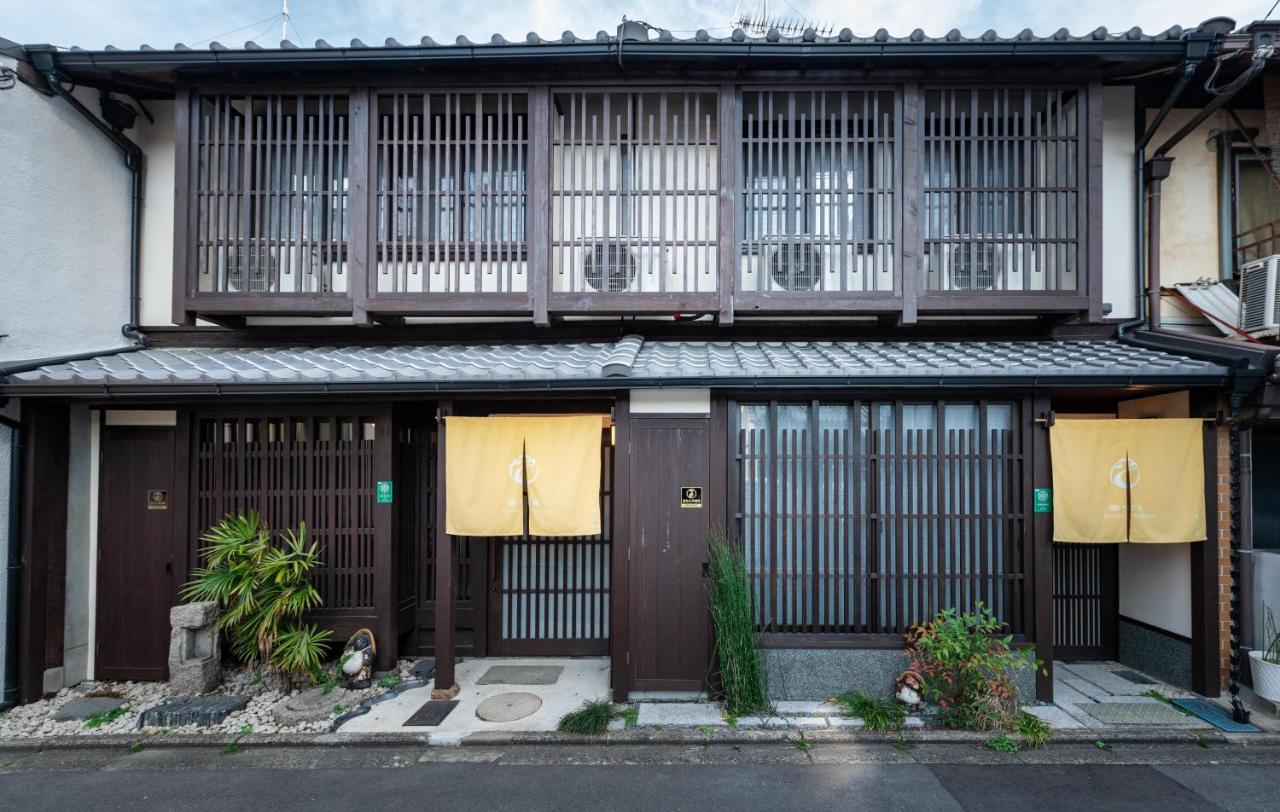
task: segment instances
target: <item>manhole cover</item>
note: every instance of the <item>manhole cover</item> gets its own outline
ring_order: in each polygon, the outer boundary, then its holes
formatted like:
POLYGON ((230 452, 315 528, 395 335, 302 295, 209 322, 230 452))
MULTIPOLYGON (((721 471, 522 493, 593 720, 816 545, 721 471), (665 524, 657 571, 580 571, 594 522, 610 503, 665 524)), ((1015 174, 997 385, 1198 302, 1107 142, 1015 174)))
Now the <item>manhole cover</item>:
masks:
POLYGON ((494 722, 512 722, 528 717, 540 709, 542 701, 537 695, 525 692, 510 692, 496 695, 482 702, 476 710, 476 716, 483 721, 494 722))

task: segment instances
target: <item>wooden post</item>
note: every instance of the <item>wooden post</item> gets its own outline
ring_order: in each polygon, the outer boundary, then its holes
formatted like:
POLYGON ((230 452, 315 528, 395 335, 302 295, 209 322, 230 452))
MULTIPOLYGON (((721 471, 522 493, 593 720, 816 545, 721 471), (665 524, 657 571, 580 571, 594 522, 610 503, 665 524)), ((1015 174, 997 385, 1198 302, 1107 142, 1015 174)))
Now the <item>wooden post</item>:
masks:
POLYGON ((719 87, 718 122, 718 202, 717 206, 718 228, 718 271, 719 323, 724 326, 732 325, 734 318, 734 296, 736 289, 739 250, 737 224, 738 202, 738 167, 741 150, 740 124, 741 110, 736 86, 732 83, 724 83, 719 87))
POLYGON ((1030 474, 1024 472, 1023 509, 1032 513, 1023 519, 1030 535, 1032 560, 1024 562, 1024 569, 1028 569, 1030 600, 1033 606, 1034 625, 1031 630, 1035 645, 1036 656, 1043 664, 1036 674, 1036 699, 1048 702, 1053 701, 1053 628, 1052 605, 1053 582, 1052 565, 1052 513, 1035 513, 1034 488, 1051 487, 1052 478, 1049 451, 1049 432, 1047 424, 1036 423, 1035 419, 1050 417, 1051 405, 1048 397, 1039 396, 1024 402, 1023 430, 1031 435, 1023 444, 1030 453, 1030 474))
POLYGON ((174 223, 173 242, 172 299, 172 320, 175 325, 193 326, 196 318, 187 308, 187 296, 195 290, 194 236, 192 209, 193 203, 192 197, 194 166, 192 159, 192 103, 190 91, 180 86, 176 92, 174 105, 175 117, 174 145, 175 151, 174 223))
POLYGON ((357 88, 350 91, 350 122, 351 142, 348 173, 350 180, 348 208, 350 215, 350 241, 348 245, 348 291, 354 324, 368 326, 372 323, 368 313, 368 300, 371 291, 376 288, 377 242, 370 225, 373 221, 373 176, 377 162, 373 160, 377 115, 374 106, 376 99, 368 88, 357 88))
MULTIPOLYGON (((378 669, 383 670, 394 669, 398 658, 398 633, 396 595, 397 576, 394 551, 396 504, 376 502, 376 484, 373 492, 364 497, 374 503, 368 506, 373 518, 374 536, 374 571, 373 597, 375 621, 374 631, 378 641, 378 669)), ((394 453, 395 439, 391 404, 385 404, 376 411, 375 425, 373 471, 375 481, 391 481, 393 485, 392 500, 410 498, 406 492, 395 493, 399 486, 394 482, 394 453)))
POLYGON ((629 581, 630 475, 630 424, 628 395, 624 391, 615 401, 614 411, 615 433, 612 522, 610 595, 611 635, 611 663, 610 682, 615 703, 627 701, 631 684, 629 661, 629 581))
MULTIPOLYGON (((1219 560, 1218 459, 1218 429, 1213 422, 1206 422, 1203 443, 1205 495, 1206 541, 1191 543, 1191 672, 1192 690, 1204 696, 1214 697, 1221 694, 1220 625, 1218 568, 1225 563, 1219 560)), ((1216 412, 1217 402, 1215 392, 1198 396, 1191 415, 1212 418, 1216 412)))
POLYGON ((1086 287, 1085 294, 1088 298, 1088 320, 1092 323, 1102 322, 1102 288, 1103 268, 1102 245, 1103 203, 1102 158, 1103 146, 1103 88, 1100 80, 1089 83, 1086 99, 1084 130, 1086 176, 1084 180, 1086 201, 1077 205, 1083 231, 1078 237, 1083 240, 1085 251, 1085 272, 1079 275, 1078 284, 1086 287))
POLYGON ((452 401, 442 401, 438 407, 437 476, 436 487, 435 570, 436 585, 434 642, 435 662, 435 679, 432 699, 452 699, 460 689, 455 680, 454 601, 454 565, 452 557, 452 540, 446 531, 446 439, 445 418, 453 412, 452 401))
POLYGON ((62 664, 64 634, 66 529, 68 494, 69 434, 69 408, 66 403, 35 400, 23 406, 24 437, 21 505, 11 507, 21 511, 21 529, 19 538, 10 541, 21 545, 22 569, 19 591, 18 638, 19 695, 22 702, 37 701, 44 693, 44 670, 62 664))
POLYGON ((545 85, 533 86, 529 99, 529 159, 527 257, 527 281, 534 324, 540 326, 549 326, 548 301, 551 284, 550 269, 550 187, 551 177, 550 144, 552 131, 549 87, 545 85))
POLYGON ((898 176, 899 235, 897 251, 897 271, 902 307, 900 322, 905 325, 915 324, 917 320, 919 281, 923 269, 922 188, 923 181, 919 151, 922 137, 920 127, 923 107, 920 86, 915 83, 906 83, 903 88, 896 138, 898 156, 898 176))

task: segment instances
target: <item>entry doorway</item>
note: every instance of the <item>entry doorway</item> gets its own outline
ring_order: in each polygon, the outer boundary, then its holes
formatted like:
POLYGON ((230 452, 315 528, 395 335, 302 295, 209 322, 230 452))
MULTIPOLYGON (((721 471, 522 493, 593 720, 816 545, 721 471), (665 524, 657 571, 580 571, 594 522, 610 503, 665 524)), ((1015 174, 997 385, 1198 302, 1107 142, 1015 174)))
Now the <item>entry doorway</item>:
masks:
POLYGON ((629 539, 629 634, 630 688, 637 691, 701 691, 705 686, 709 668, 710 634, 704 576, 708 559, 707 537, 711 528, 710 437, 709 420, 696 418, 631 418, 628 456, 630 491, 629 539))
POLYGON ((1118 656, 1118 544, 1053 543, 1053 600, 1054 658, 1065 661, 1086 661, 1115 660, 1118 656))
POLYGON ((102 429, 99 486, 95 678, 117 680, 164 680, 168 677, 169 611, 175 592, 173 557, 177 535, 183 524, 175 501, 175 428, 151 426, 107 426, 102 429))

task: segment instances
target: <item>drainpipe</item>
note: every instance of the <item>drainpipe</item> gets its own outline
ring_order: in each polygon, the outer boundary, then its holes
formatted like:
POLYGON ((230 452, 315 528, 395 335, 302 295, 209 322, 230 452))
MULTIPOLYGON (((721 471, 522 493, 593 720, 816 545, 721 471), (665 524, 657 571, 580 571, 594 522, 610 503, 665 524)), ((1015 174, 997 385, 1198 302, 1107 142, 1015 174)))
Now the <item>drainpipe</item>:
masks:
POLYGON ((24 439, 21 423, 0 415, 0 425, 6 426, 10 432, 9 508, 7 534, 7 552, 4 577, 6 581, 5 638, 3 689, 0 693, 0 711, 18 704, 18 625, 20 578, 22 567, 20 535, 21 529, 21 516, 20 507, 22 462, 24 439))
POLYGON ((1134 198, 1136 211, 1135 260, 1135 297, 1136 317, 1119 325, 1117 335, 1121 339, 1129 330, 1147 323, 1147 303, 1150 286, 1147 281, 1146 168, 1146 147, 1187 87, 1214 44, 1218 40, 1216 36, 1198 31, 1186 35, 1186 51, 1179 79, 1135 145, 1135 171, 1134 198))
POLYGON ((129 321, 121 327, 121 334, 132 342, 132 346, 94 355, 102 355, 144 349, 147 345, 146 337, 139 331, 140 311, 140 275, 142 176, 144 165, 144 155, 142 149, 120 131, 113 128, 89 110, 65 88, 57 67, 56 51, 51 47, 28 49, 33 65, 44 79, 50 90, 65 101, 121 150, 126 168, 130 171, 131 179, 130 201, 130 245, 129 262, 130 288, 129 321))

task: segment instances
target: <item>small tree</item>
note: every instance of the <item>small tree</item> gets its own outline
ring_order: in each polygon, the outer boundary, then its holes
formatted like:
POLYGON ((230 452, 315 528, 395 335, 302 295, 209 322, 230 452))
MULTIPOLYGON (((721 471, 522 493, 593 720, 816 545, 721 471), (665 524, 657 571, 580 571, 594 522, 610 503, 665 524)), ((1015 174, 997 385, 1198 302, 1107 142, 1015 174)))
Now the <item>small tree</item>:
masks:
POLYGON ((287 679, 313 673, 320 667, 332 632, 299 622, 303 613, 322 604, 322 599, 309 580, 309 573, 320 564, 317 545, 306 545, 306 525, 302 522, 297 531, 285 530, 276 543, 255 510, 242 514, 230 514, 202 535, 204 565, 195 570, 194 579, 183 587, 182 596, 189 601, 215 601, 224 609, 217 625, 227 633, 234 656, 250 668, 262 664, 287 679))

